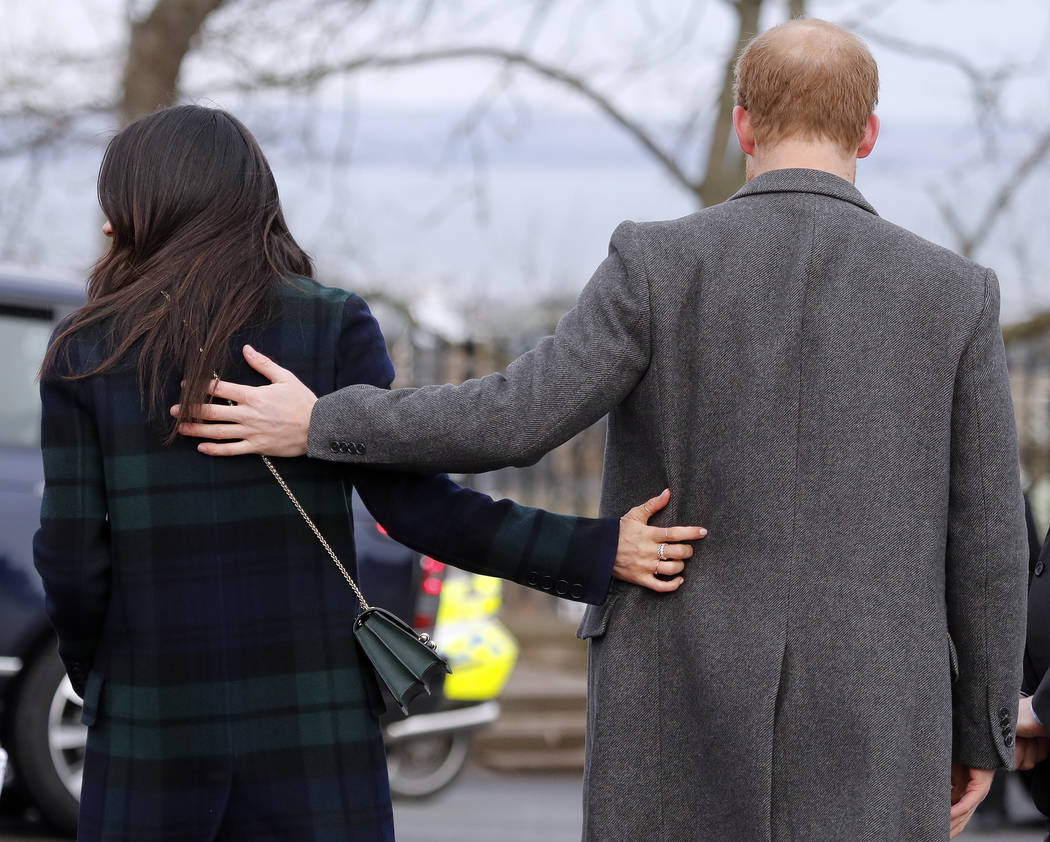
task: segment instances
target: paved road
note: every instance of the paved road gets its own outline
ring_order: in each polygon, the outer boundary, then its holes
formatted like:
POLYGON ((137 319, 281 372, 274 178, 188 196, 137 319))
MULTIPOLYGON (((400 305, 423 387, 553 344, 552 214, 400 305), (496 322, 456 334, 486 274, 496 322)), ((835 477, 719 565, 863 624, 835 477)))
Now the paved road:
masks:
MULTIPOLYGON (((576 842, 579 838, 581 785, 578 777, 561 775, 502 775, 471 768, 443 795, 422 804, 398 802, 395 807, 398 842, 576 842)), ((10 815, 0 815, 0 839, 4 842, 65 842, 47 834, 31 823, 10 815)), ((1044 834, 1033 828, 984 834, 970 831, 962 837, 971 842, 1042 842, 1044 834)))

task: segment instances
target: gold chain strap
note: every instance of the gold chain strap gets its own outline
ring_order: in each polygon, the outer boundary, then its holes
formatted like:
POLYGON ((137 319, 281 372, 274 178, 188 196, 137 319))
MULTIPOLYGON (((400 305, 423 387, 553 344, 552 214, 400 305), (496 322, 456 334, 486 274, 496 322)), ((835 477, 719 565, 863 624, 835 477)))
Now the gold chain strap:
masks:
MULTIPOLYGON (((346 569, 291 490, 270 460, 266 455, 260 454, 262 460, 331 558, 355 594, 364 612, 371 608, 362 593, 346 569)), ((171 304, 171 295, 162 289, 161 294, 169 305, 171 304)), ((219 373, 213 372, 213 380, 220 380, 219 373)), ((203 354, 203 347, 199 347, 199 351, 203 354)), ((236 405, 231 401, 226 402, 231 405, 236 405)), ((182 320, 185 326, 187 320, 182 320)))
POLYGON ((368 611, 370 607, 362 593, 346 569, 282 477, 267 456, 261 455, 263 461, 286 494, 338 568, 349 585, 353 590, 359 601, 363 611, 368 611))

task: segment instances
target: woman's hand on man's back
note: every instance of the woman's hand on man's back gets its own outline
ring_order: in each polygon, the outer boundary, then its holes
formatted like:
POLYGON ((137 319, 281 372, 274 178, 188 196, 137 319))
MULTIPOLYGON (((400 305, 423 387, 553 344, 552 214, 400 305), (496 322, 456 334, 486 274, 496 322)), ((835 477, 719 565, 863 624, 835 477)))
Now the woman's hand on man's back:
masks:
POLYGON ((693 547, 684 542, 699 540, 707 536, 705 527, 653 527, 648 525, 649 518, 667 505, 671 492, 665 489, 661 494, 632 509, 621 518, 619 540, 613 574, 615 578, 661 592, 676 591, 684 581, 680 574, 684 568, 684 561, 693 556, 693 547), (672 575, 673 579, 659 578, 672 575))

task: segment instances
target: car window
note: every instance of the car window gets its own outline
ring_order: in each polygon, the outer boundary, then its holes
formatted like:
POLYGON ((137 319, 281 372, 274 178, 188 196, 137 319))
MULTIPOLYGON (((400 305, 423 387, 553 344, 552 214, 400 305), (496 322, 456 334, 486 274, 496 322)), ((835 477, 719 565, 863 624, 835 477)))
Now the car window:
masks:
POLYGON ((0 413, 0 446, 19 446, 32 447, 39 444, 39 425, 40 405, 36 377, 53 328, 49 314, 0 308, 0 413))

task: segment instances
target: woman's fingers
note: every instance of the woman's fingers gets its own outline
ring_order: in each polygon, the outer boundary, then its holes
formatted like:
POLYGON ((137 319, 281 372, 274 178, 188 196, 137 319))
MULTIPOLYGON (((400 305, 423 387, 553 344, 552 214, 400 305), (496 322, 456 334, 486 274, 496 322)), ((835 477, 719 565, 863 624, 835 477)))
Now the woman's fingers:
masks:
POLYGON ((708 531, 705 527, 691 526, 676 526, 668 528, 650 527, 650 534, 653 541, 657 543, 691 541, 702 539, 707 536, 708 531))
POLYGON ((684 583, 684 579, 680 577, 672 580, 663 580, 651 575, 649 578, 637 583, 654 591, 665 593, 675 591, 684 583))
POLYGON ((622 518, 638 521, 642 523, 647 523, 650 517, 658 511, 666 506, 670 498, 670 489, 666 489, 655 497, 651 498, 640 505, 633 508, 622 518))
POLYGON ((692 557, 695 549, 686 542, 700 540, 708 535, 705 527, 649 527, 648 522, 652 515, 666 507, 670 499, 670 491, 666 488, 662 493, 633 508, 621 519, 620 538, 613 570, 614 577, 659 592, 675 592, 685 581, 679 574, 685 569, 684 561, 692 557))
POLYGON ((663 547, 663 558, 660 560, 685 559, 691 558, 694 552, 692 546, 685 544, 665 544, 661 543, 654 546, 653 557, 660 559, 660 547, 663 547))

